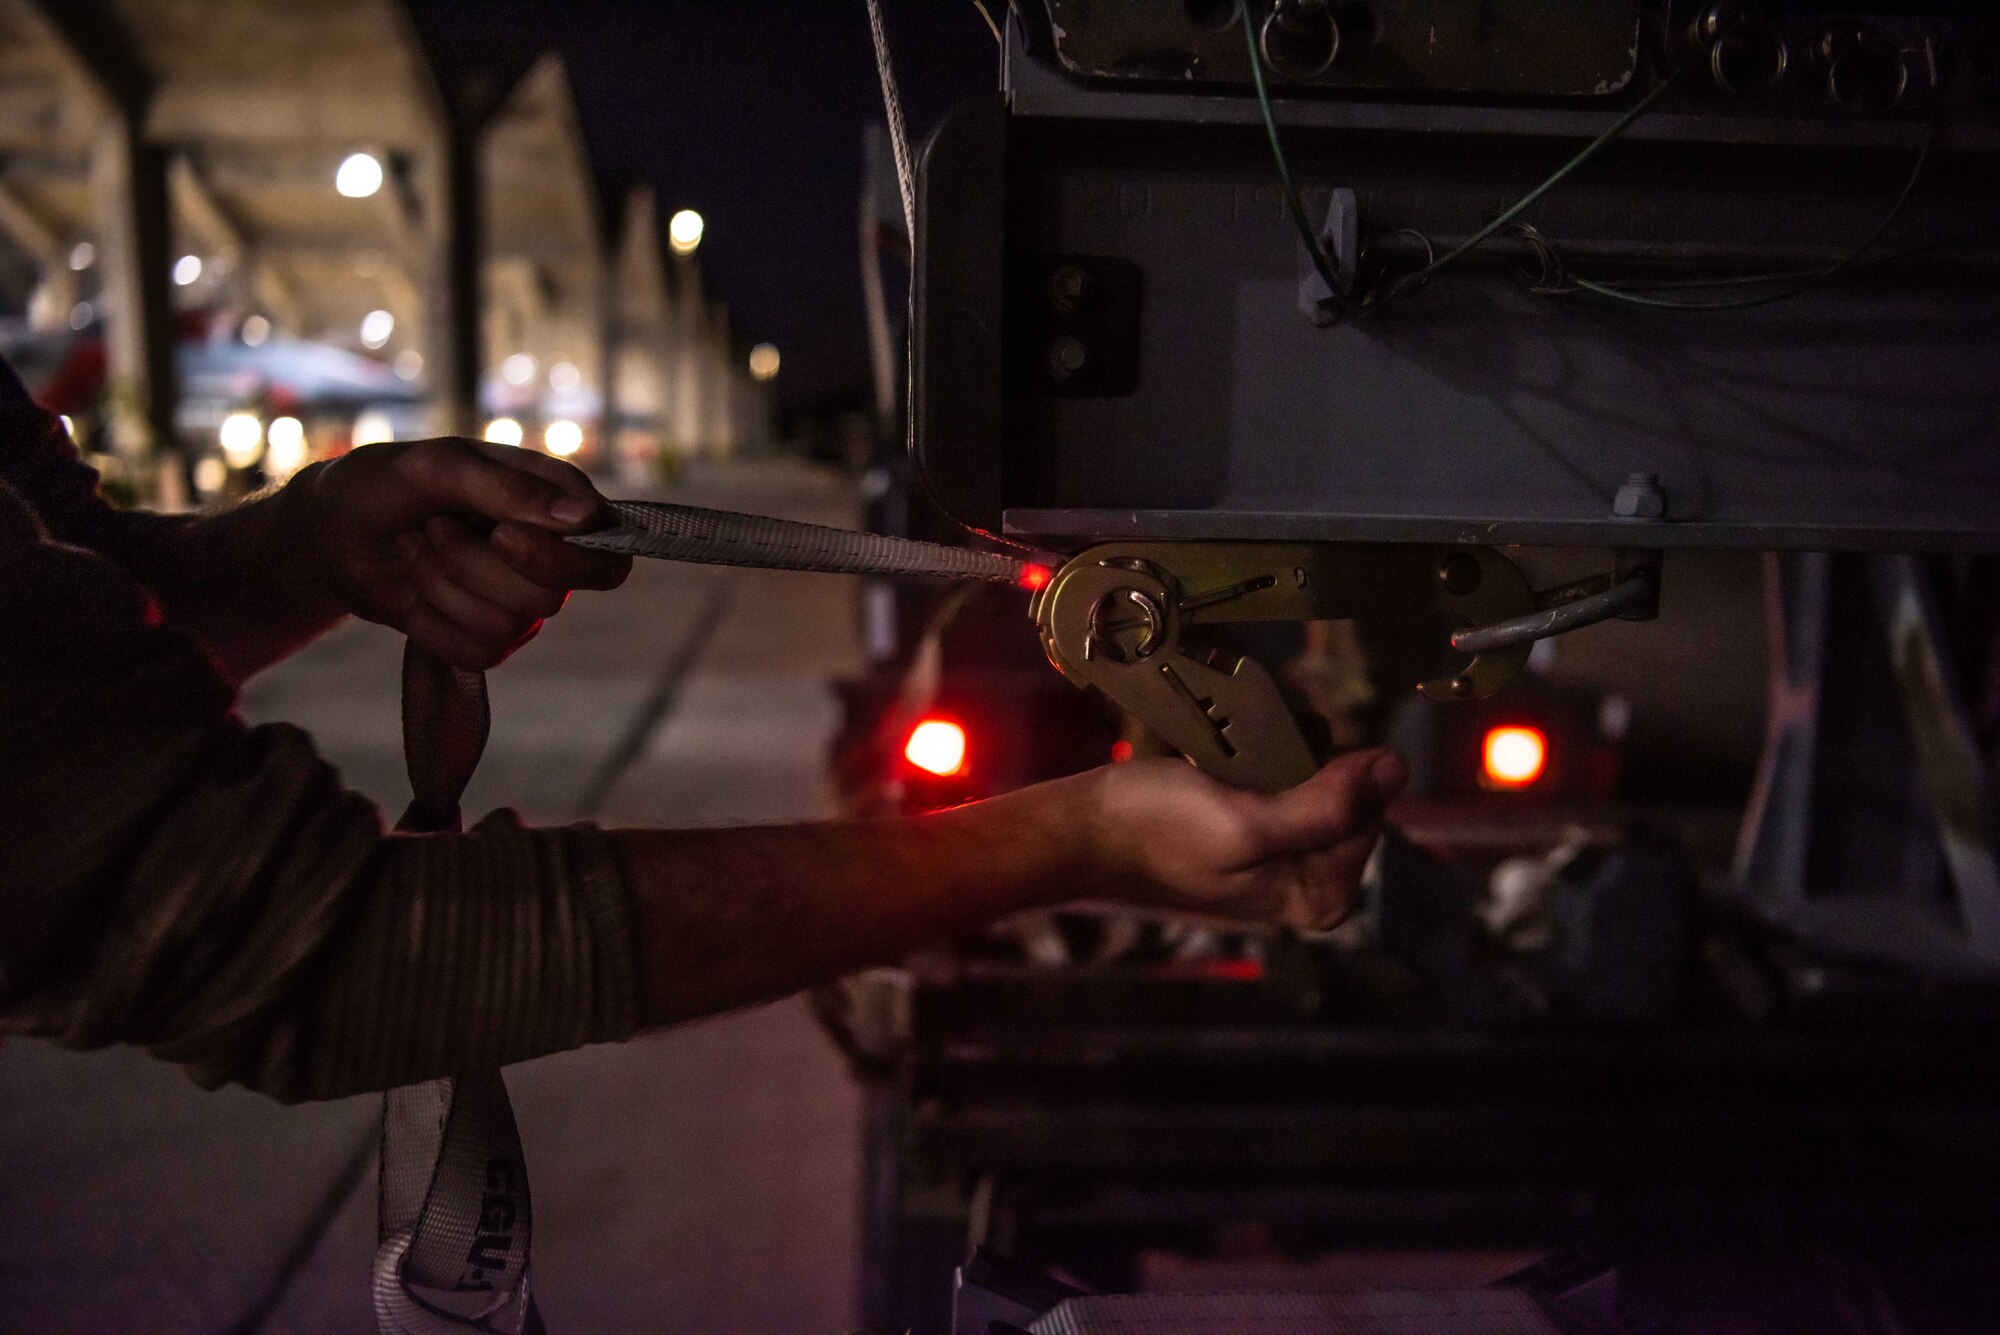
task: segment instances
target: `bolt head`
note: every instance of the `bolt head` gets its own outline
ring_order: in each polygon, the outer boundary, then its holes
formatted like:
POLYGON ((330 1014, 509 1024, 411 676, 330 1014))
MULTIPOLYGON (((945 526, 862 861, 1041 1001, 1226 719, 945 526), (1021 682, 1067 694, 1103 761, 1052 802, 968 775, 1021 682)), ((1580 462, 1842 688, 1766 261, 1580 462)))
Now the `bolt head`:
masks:
POLYGON ((1065 335, 1054 340, 1049 353, 1049 365, 1052 376, 1059 381, 1068 381, 1074 379, 1084 371, 1089 361, 1089 350, 1082 340, 1072 336, 1065 335))
POLYGON ((1475 592, 1482 580, 1483 572, 1477 559, 1468 553, 1456 552, 1446 557, 1440 565, 1438 572, 1439 581, 1448 593, 1457 596, 1463 596, 1475 592))
POLYGON ((1615 495, 1613 505, 1613 516, 1631 519, 1663 519, 1666 515, 1668 500, 1655 474, 1632 474, 1615 495))
POLYGON ((1058 307, 1065 310, 1073 310, 1082 305, 1089 294, 1090 285, 1089 276, 1083 269, 1074 265, 1065 265, 1055 271, 1051 279, 1051 298, 1058 307))

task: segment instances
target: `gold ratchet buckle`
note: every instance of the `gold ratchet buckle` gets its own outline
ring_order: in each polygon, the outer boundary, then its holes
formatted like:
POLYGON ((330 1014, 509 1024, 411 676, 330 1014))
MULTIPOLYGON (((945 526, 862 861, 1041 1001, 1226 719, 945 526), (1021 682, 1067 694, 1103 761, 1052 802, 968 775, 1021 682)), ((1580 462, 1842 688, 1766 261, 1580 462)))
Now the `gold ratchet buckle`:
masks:
MULTIPOLYGON (((1495 625, 1536 612, 1537 598, 1515 564, 1491 549, 1476 546, 1180 542, 1103 544, 1069 559, 1030 603, 1049 659, 1073 684, 1102 690, 1205 772, 1232 785, 1264 792, 1277 792, 1309 778, 1315 758, 1268 670, 1253 658, 1229 654, 1198 657, 1182 648, 1181 636, 1188 626, 1232 622, 1327 620, 1430 611, 1453 633, 1495 625)), ((1532 646, 1525 642, 1458 657, 1455 668, 1418 684, 1424 695, 1448 701, 1478 698, 1492 694, 1523 669, 1532 646)))

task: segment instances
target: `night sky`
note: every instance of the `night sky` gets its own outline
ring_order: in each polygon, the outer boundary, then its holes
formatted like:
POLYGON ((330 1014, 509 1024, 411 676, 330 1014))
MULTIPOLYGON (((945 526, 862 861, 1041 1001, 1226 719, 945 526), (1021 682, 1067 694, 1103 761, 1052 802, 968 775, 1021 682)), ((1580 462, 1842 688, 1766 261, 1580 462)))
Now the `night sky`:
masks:
MULTIPOLYGON (((881 114, 864 0, 411 0, 425 40, 444 69, 519 71, 538 49, 558 49, 566 59, 597 172, 612 192, 641 178, 657 185, 663 217, 679 207, 695 207, 708 222, 700 254, 710 292, 727 302, 738 343, 771 340, 783 351, 780 403, 798 410, 861 394, 867 373, 856 225, 863 125, 881 114)), ((995 87, 998 54, 991 34, 970 0, 887 0, 886 13, 914 143, 950 105, 995 87)))

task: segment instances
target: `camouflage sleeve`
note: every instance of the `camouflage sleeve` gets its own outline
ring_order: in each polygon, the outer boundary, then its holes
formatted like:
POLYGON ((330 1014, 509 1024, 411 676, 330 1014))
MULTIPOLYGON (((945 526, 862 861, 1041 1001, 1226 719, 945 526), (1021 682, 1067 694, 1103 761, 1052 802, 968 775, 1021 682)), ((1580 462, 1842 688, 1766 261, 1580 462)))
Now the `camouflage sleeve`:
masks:
POLYGON ((133 1042, 182 1065, 204 1086, 237 1082, 287 1101, 334 1097, 629 1035, 635 1027, 637 987, 626 889, 602 836, 590 828, 530 829, 495 819, 464 835, 385 835, 373 805, 345 788, 302 731, 284 726, 246 727, 233 713, 233 692, 193 640, 163 625, 155 602, 127 573, 95 554, 54 540, 22 497, 0 480, 0 772, 9 776, 0 805, 0 1030, 43 1035, 78 1049, 133 1042))

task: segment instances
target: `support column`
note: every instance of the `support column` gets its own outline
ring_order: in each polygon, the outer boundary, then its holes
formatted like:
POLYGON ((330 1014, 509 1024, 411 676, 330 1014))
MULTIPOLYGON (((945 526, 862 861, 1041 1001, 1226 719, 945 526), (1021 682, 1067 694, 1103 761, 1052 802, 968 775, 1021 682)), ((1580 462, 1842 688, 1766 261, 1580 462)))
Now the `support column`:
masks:
POLYGON ((477 436, 481 429, 479 387, 483 366, 483 257, 485 253, 485 227, 478 131, 449 116, 442 139, 443 158, 439 194, 444 204, 437 237, 437 275, 427 286, 429 305, 425 321, 426 358, 434 400, 435 429, 441 434, 477 436))
POLYGON ((65 239, 4 181, 0 181, 0 233, 5 233, 21 251, 34 260, 40 271, 28 304, 27 317, 31 327, 39 330, 65 328, 78 293, 77 279, 68 266, 65 239))
POLYGON ((171 233, 167 150, 145 142, 130 114, 108 116, 93 151, 92 173, 98 218, 101 301, 105 309, 109 435, 115 453, 135 463, 157 455, 161 504, 170 507, 189 495, 188 461, 176 434, 178 391, 176 333, 170 299, 171 233))
POLYGON ((708 436, 705 417, 706 335, 705 303, 698 270, 692 257, 676 257, 672 317, 674 344, 672 394, 673 446, 684 458, 701 455, 708 436))
POLYGON ((29 9, 102 99, 106 111, 92 151, 91 175, 97 220, 101 303, 105 307, 109 436, 114 451, 132 463, 158 462, 156 504, 178 509, 191 494, 191 462, 176 437, 175 422, 178 399, 177 339, 170 302, 171 224, 167 149, 146 142, 145 123, 155 90, 153 77, 105 0, 30 0, 29 9))
POLYGON ((736 451, 734 384, 734 363, 731 334, 726 311, 719 308, 714 312, 707 336, 710 353, 708 368, 708 383, 704 397, 709 420, 710 449, 717 458, 731 458, 736 451))
POLYGON ((599 305, 595 354, 597 359, 597 380, 600 390, 600 407, 597 427, 598 457, 601 464, 614 464, 618 458, 618 441, 624 425, 625 396, 621 391, 621 364, 630 334, 619 281, 622 248, 608 247, 599 270, 597 288, 599 305))

